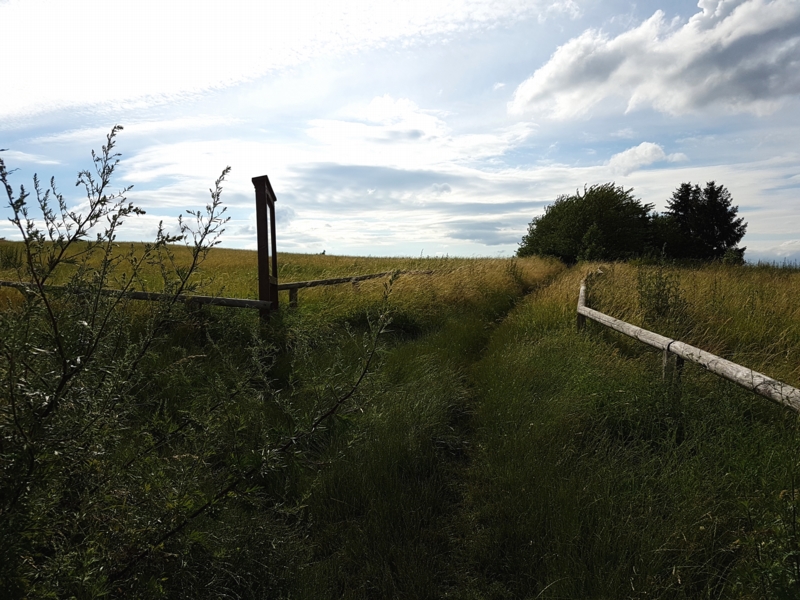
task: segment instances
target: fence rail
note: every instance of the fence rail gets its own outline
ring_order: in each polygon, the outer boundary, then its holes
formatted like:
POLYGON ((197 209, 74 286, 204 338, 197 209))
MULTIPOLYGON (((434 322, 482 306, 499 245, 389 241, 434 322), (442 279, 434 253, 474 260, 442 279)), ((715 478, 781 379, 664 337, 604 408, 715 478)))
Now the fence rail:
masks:
POLYGON ((343 277, 319 280, 314 280, 295 282, 291 282, 278 284, 278 290, 295 290, 303 288, 332 285, 361 281, 391 275, 392 271, 358 276, 343 277))
MULTIPOLYGON (((297 306, 297 289, 351 283, 392 275, 393 271, 355 276, 284 283, 276 285, 278 290, 288 290, 290 294, 290 306, 297 306)), ((250 308, 264 311, 272 309, 272 301, 197 295, 180 295, 175 299, 182 302, 189 302, 198 304, 240 308, 250 308)), ((109 296, 118 296, 123 294, 132 299, 138 300, 157 301, 172 297, 170 295, 152 292, 134 291, 123 292, 119 290, 103 289, 99 293, 109 296)), ((8 287, 18 289, 24 292, 32 289, 32 285, 27 283, 0 280, 0 287, 8 287)), ((400 271, 399 274, 432 274, 434 271, 400 271)), ((53 286, 47 285, 46 290, 63 290, 65 286, 53 286)), ((270 278, 276 283, 278 279, 270 278)))
POLYGON ((586 318, 590 319, 664 352, 664 361, 665 367, 670 354, 674 355, 682 361, 688 360, 723 378, 800 413, 800 390, 770 377, 680 341, 669 338, 612 317, 586 306, 586 284, 584 280, 580 288, 577 310, 578 316, 578 328, 582 330, 586 318))
MULTIPOLYGON (((250 308, 262 310, 269 310, 272 302, 258 300, 222 297, 183 294, 176 297, 176 301, 208 305, 222 306, 240 308, 250 308)), ((172 295, 159 293, 138 291, 125 291, 110 289, 101 289, 100 294, 108 296, 119 296, 123 295, 136 300, 158 301, 174 297, 172 295)), ((24 283, 0 280, 0 287, 8 287, 17 289, 24 292, 33 290, 33 285, 24 283)), ((65 286, 53 286, 49 285, 44 288, 50 290, 64 290, 65 286)))
MULTIPOLYGON (((299 289, 348 283, 357 283, 361 281, 378 278, 391 275, 396 271, 388 271, 379 273, 327 279, 296 282, 291 282, 278 284, 277 290, 289 290, 289 307, 297 307, 297 297, 299 289)), ((418 271, 397 271, 400 274, 410 275, 417 274, 432 274, 433 271, 416 270, 418 271)))

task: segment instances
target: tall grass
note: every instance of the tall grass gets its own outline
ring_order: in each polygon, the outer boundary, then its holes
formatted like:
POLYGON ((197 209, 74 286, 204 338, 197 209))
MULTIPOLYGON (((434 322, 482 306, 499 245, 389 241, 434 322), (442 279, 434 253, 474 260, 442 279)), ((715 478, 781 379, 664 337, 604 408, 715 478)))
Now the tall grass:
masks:
MULTIPOLYGON (((474 426, 478 432, 469 473, 463 537, 465 572, 472 574, 468 588, 474 597, 607 598, 640 597, 675 598, 796 597, 800 580, 796 483, 800 467, 797 415, 688 365, 680 398, 660 382, 660 356, 597 326, 578 334, 574 323, 578 284, 592 265, 573 269, 517 306, 493 335, 485 354, 470 372, 476 391, 474 426)), ((623 319, 645 321, 645 306, 639 306, 636 269, 627 265, 602 266, 606 283, 593 283, 592 305, 623 319)), ((724 328, 694 325, 689 333, 726 340, 724 328)), ((693 295, 686 292, 687 311, 695 319, 706 310, 692 305, 693 295)), ((727 270, 713 270, 718 290, 727 270)), ((680 282, 691 276, 703 280, 698 274, 680 272, 680 282)), ((748 296, 730 282, 725 289, 748 296)))
POLYGON ((605 272, 591 280, 590 302, 592 307, 624 320, 643 325, 669 335, 679 333, 682 340, 796 386, 800 386, 800 364, 797 359, 800 348, 800 309, 796 297, 800 284, 800 270, 770 266, 729 266, 717 264, 702 267, 688 268, 617 263, 600 267, 605 272), (668 319, 647 321, 643 304, 641 279, 660 271, 673 279, 675 287, 672 295, 679 295, 684 305, 676 317, 680 322, 676 331, 676 324, 668 319))
MULTIPOLYGON (((457 589, 461 578, 452 533, 457 521, 462 494, 460 479, 469 446, 469 406, 472 393, 467 375, 469 366, 480 357, 496 323, 530 287, 543 284, 564 268, 549 261, 463 260, 438 264, 437 276, 401 277, 394 282, 389 299, 393 314, 392 337, 374 377, 366 384, 359 409, 330 446, 331 465, 309 481, 308 514, 315 524, 309 540, 315 550, 293 593, 300 598, 360 598, 393 597, 440 598, 457 589)), ((330 316, 345 308, 343 315, 352 320, 353 294, 362 294, 363 303, 375 292, 366 285, 357 289, 329 290, 330 316), (335 301, 335 296, 346 301, 340 306, 335 301)), ((311 298, 306 310, 311 311, 320 298, 311 298)))
MULTIPOLYGON (((152 476, 157 494, 178 499, 198 468, 185 448, 218 464, 244 464, 265 441, 303 430, 356 382, 379 314, 392 316, 367 375, 337 414, 244 487, 155 552, 124 589, 106 584, 91 556, 77 543, 67 562, 49 571, 53 584, 66 581, 75 596, 108 593, 132 597, 455 598, 793 598, 800 594, 800 553, 798 420, 794 414, 687 364, 680 397, 661 382, 659 354, 592 323, 580 334, 574 324, 580 279, 594 271, 588 302, 592 307, 720 354, 798 386, 798 310, 793 300, 798 271, 718 266, 690 269, 629 264, 565 266, 540 259, 369 258, 280 254, 281 282, 401 270, 434 271, 300 291, 298 309, 288 309, 288 297, 271 325, 262 329, 254 312, 214 307, 181 311, 147 361, 153 376, 143 383, 127 422, 132 429, 113 433, 127 440, 106 460, 123 462, 179 426, 177 439, 130 470, 129 488, 141 490, 152 476)), ((213 248, 199 275, 203 293, 256 298, 256 253, 213 248)), ((109 489, 110 516, 133 511, 117 499, 126 493, 122 486, 109 489)), ((17 291, 0 292, 13 303, 22 301, 17 291)), ((142 491, 138 502, 157 502, 142 491)))
MULTIPOLYGON (((67 540, 46 554, 37 542, 33 560, 20 559, 1 573, 3 588, 13 596, 65 589, 78 597, 111 592, 132 597, 244 597, 287 596, 313 597, 436 596, 453 586, 459 566, 450 563, 450 522, 460 496, 457 471, 468 444, 465 430, 466 366, 478 358, 494 325, 526 292, 564 270, 557 262, 537 260, 421 259, 360 259, 296 256, 294 276, 305 279, 397 269, 434 270, 434 275, 410 275, 302 291, 298 310, 284 309, 263 329, 255 312, 219 308, 179 309, 141 365, 146 375, 124 413, 125 427, 108 428, 114 435, 102 457, 75 468, 88 470, 67 506, 87 501, 98 514, 113 515, 113 533, 96 519, 67 526, 36 517, 67 540), (166 542, 152 547, 119 584, 106 581, 104 573, 123 567, 166 526, 168 530, 238 474, 251 468, 265 460, 262 471, 166 542), (303 435, 336 398, 345 397, 359 376, 376 321, 387 312, 394 321, 378 341, 380 350, 362 383, 339 411, 311 435, 303 435), (301 435, 291 455, 272 452, 299 431, 301 435), (81 540, 70 533, 72 526, 85 528, 81 540), (98 467, 113 476, 106 482, 98 467), (104 492, 96 498, 92 485, 104 492)), ((255 295, 255 253, 212 250, 200 275, 198 291, 236 296, 255 295)), ((136 306, 123 319, 135 338, 136 306)), ((90 424, 84 430, 101 437, 109 433, 90 424)), ((181 249, 174 252, 180 267, 181 249)))

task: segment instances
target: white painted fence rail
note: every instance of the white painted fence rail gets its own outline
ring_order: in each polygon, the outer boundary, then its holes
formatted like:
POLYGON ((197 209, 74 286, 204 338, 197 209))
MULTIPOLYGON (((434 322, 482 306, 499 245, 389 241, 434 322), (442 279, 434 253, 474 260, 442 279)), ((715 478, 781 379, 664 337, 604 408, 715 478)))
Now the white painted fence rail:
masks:
POLYGON ((581 284, 578 302, 578 327, 582 328, 586 318, 590 319, 653 347, 665 352, 665 357, 670 354, 697 364, 717 375, 764 397, 786 406, 800 413, 800 390, 789 385, 690 345, 658 334, 614 318, 585 306, 586 294, 586 284, 584 280, 581 284))

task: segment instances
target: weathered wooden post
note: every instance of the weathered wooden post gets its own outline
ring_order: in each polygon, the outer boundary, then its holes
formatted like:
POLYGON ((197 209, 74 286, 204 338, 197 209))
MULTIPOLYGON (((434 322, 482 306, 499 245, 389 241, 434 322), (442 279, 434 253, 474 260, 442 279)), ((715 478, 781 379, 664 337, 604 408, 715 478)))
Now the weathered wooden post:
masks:
POLYGON ((668 386, 670 397, 674 400, 680 399, 681 394, 681 380, 685 359, 670 352, 670 347, 674 341, 670 341, 663 350, 662 361, 662 379, 668 386))
POLYGON ((677 395, 679 396, 681 392, 681 384, 683 368, 685 363, 684 357, 676 356, 674 368, 674 372, 673 385, 677 395))
POLYGON ((275 209, 276 198, 267 175, 251 178, 255 189, 257 226, 258 260, 259 300, 271 302, 270 309, 260 309, 260 315, 262 319, 267 319, 271 312, 279 310, 278 297, 278 278, 275 209))
POLYGON ((585 307, 586 299, 586 287, 587 283, 585 278, 581 283, 579 294, 578 304, 577 321, 577 327, 578 331, 582 331, 585 327, 586 317, 581 313, 581 308, 585 307))

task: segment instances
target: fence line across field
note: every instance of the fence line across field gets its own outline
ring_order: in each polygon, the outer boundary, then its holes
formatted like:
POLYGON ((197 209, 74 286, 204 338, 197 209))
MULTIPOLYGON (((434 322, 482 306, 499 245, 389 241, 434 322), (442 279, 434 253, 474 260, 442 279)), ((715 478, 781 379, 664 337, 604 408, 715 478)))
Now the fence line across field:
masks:
POLYGON ((432 270, 411 270, 407 271, 388 271, 379 273, 355 276, 296 282, 289 282, 277 285, 278 291, 289 290, 289 307, 297 307, 297 297, 299 289, 306 288, 351 283, 355 284, 362 281, 388 276, 395 274, 401 275, 428 274, 433 274, 432 270))
POLYGON ((583 280, 580 287, 577 310, 577 322, 579 331, 585 326, 585 319, 590 319, 662 351, 666 377, 668 370, 670 354, 677 357, 676 369, 679 376, 684 359, 690 361, 721 377, 764 397, 781 404, 800 413, 800 390, 770 377, 680 341, 672 339, 614 318, 586 306, 586 280, 583 280))
MULTIPOLYGON (((432 274, 434 271, 388 271, 380 273, 327 279, 283 283, 276 286, 279 291, 288 290, 290 294, 290 308, 297 305, 297 289, 357 282, 398 274, 432 274)), ((220 306, 236 308, 249 308, 264 311, 275 310, 272 306, 272 301, 211 296, 181 294, 176 297, 176 301, 208 305, 220 306)), ((108 296, 118 296, 122 295, 135 300, 158 301, 173 297, 168 294, 139 291, 125 291, 110 289, 101 289, 100 294, 108 296)), ((35 285, 28 283, 0 280, 0 287, 10 287, 25 292, 34 291, 35 285)), ((65 286, 46 285, 45 290, 65 290, 65 286)))
MULTIPOLYGON (((389 271, 380 273, 278 284, 278 275, 275 206, 277 200, 267 175, 251 178, 255 191, 256 207, 258 274, 258 300, 194 295, 179 295, 176 300, 183 302, 238 308, 250 308, 259 310, 262 319, 267 319, 279 309, 278 292, 282 290, 289 290, 289 307, 297 307, 298 290, 304 288, 351 283, 397 274, 430 274, 434 271, 389 271)), ((138 291, 125 291, 104 289, 99 292, 105 295, 119 295, 124 293, 129 298, 138 300, 157 301, 173 297, 161 293, 138 291)), ((32 285, 24 282, 0 281, 0 287, 11 287, 24 291, 33 289, 32 285)), ((46 286, 46 289, 59 290, 64 286, 46 286)))
MULTIPOLYGON (((195 303, 205 305, 211 305, 238 308, 249 308, 269 311, 271 303, 266 301, 248 299, 182 294, 174 298, 178 301, 195 303)), ((100 289, 99 294, 107 296, 124 296, 135 300, 158 301, 174 297, 168 294, 130 290, 126 291, 110 289, 100 289)), ((0 287, 8 287, 17 289, 23 292, 35 291, 34 284, 0 280, 0 287)), ((67 289, 63 286, 46 285, 44 289, 56 291, 67 289)))

